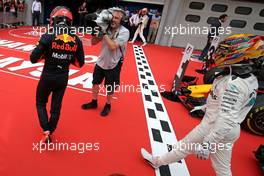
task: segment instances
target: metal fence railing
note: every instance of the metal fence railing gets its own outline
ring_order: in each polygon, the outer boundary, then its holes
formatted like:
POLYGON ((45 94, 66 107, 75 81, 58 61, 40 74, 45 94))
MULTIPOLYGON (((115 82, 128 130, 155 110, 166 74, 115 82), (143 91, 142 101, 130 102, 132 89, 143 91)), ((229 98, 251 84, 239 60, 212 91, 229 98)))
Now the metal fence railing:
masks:
POLYGON ((0 12, 0 26, 1 28, 10 27, 14 27, 16 26, 25 24, 26 20, 26 10, 22 11, 19 11, 15 13, 11 12, 0 12))

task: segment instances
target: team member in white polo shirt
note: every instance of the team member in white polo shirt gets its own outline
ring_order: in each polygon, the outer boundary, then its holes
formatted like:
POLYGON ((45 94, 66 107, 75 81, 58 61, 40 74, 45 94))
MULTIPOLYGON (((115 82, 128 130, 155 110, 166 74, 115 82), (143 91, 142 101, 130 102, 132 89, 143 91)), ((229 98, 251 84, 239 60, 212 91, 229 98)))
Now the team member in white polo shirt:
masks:
POLYGON ((37 21, 37 26, 39 26, 40 22, 40 18, 41 10, 42 6, 41 8, 41 2, 39 0, 35 0, 32 5, 32 13, 33 17, 32 26, 35 26, 35 21, 37 21))
POLYGON ((143 45, 141 46, 145 46, 147 43, 145 38, 143 34, 145 28, 146 28, 148 21, 149 18, 147 14, 148 13, 148 9, 147 8, 143 8, 145 9, 142 9, 140 14, 139 16, 139 20, 137 29, 131 42, 129 43, 134 43, 138 35, 139 35, 143 42, 143 45))

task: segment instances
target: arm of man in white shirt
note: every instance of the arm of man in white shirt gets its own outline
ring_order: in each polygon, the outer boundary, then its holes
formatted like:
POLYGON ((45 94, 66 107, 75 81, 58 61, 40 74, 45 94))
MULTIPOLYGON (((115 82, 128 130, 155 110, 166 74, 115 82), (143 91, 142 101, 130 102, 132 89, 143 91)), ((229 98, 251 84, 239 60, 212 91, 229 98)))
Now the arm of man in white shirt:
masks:
POLYGON ((135 16, 133 14, 129 19, 130 25, 133 25, 133 23, 135 16))
POLYGON ((34 12, 35 0, 32 5, 32 9, 31 7, 32 10, 32 14, 34 12))

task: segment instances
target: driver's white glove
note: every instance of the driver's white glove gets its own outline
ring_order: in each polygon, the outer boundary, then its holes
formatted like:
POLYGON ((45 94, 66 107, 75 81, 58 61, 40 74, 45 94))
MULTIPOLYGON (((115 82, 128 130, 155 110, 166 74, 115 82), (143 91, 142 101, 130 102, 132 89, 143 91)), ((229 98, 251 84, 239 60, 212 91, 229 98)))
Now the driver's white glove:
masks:
POLYGON ((189 112, 191 113, 195 111, 202 110, 204 113, 206 109, 206 104, 204 105, 200 106, 196 106, 189 112))
POLYGON ((199 144, 196 148, 196 154, 197 158, 203 160, 207 160, 209 158, 210 152, 210 144, 208 143, 201 143, 203 144, 199 144))

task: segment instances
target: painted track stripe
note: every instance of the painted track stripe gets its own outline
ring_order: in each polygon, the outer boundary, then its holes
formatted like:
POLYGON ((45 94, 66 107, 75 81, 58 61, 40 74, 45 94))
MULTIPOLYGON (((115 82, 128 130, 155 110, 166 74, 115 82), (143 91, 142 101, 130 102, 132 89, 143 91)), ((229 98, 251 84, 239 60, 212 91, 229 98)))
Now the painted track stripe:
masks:
MULTIPOLYGON (((3 70, 0 69, 0 72, 9 74, 25 78, 33 80, 35 80, 39 81, 39 78, 31 77, 32 76, 27 76, 25 75, 12 72, 3 70)), ((67 87, 71 89, 78 90, 78 91, 92 93, 92 91, 87 90, 79 88, 78 88, 68 85, 67 87)), ((106 96, 106 94, 103 94, 99 93, 100 96, 106 96)), ((117 97, 113 97, 113 99, 117 99, 117 97)))
MULTIPOLYGON (((142 96, 147 123, 150 140, 153 155, 156 156, 161 155, 169 151, 171 144, 175 144, 177 141, 171 122, 165 107, 158 88, 149 65, 143 49, 139 46, 133 45, 134 54, 137 67, 138 74, 138 78, 140 83, 142 96)), ((186 164, 184 160, 180 161, 182 162, 175 163, 165 166, 160 167, 159 169, 155 170, 156 176, 189 176, 189 172, 186 164)))

